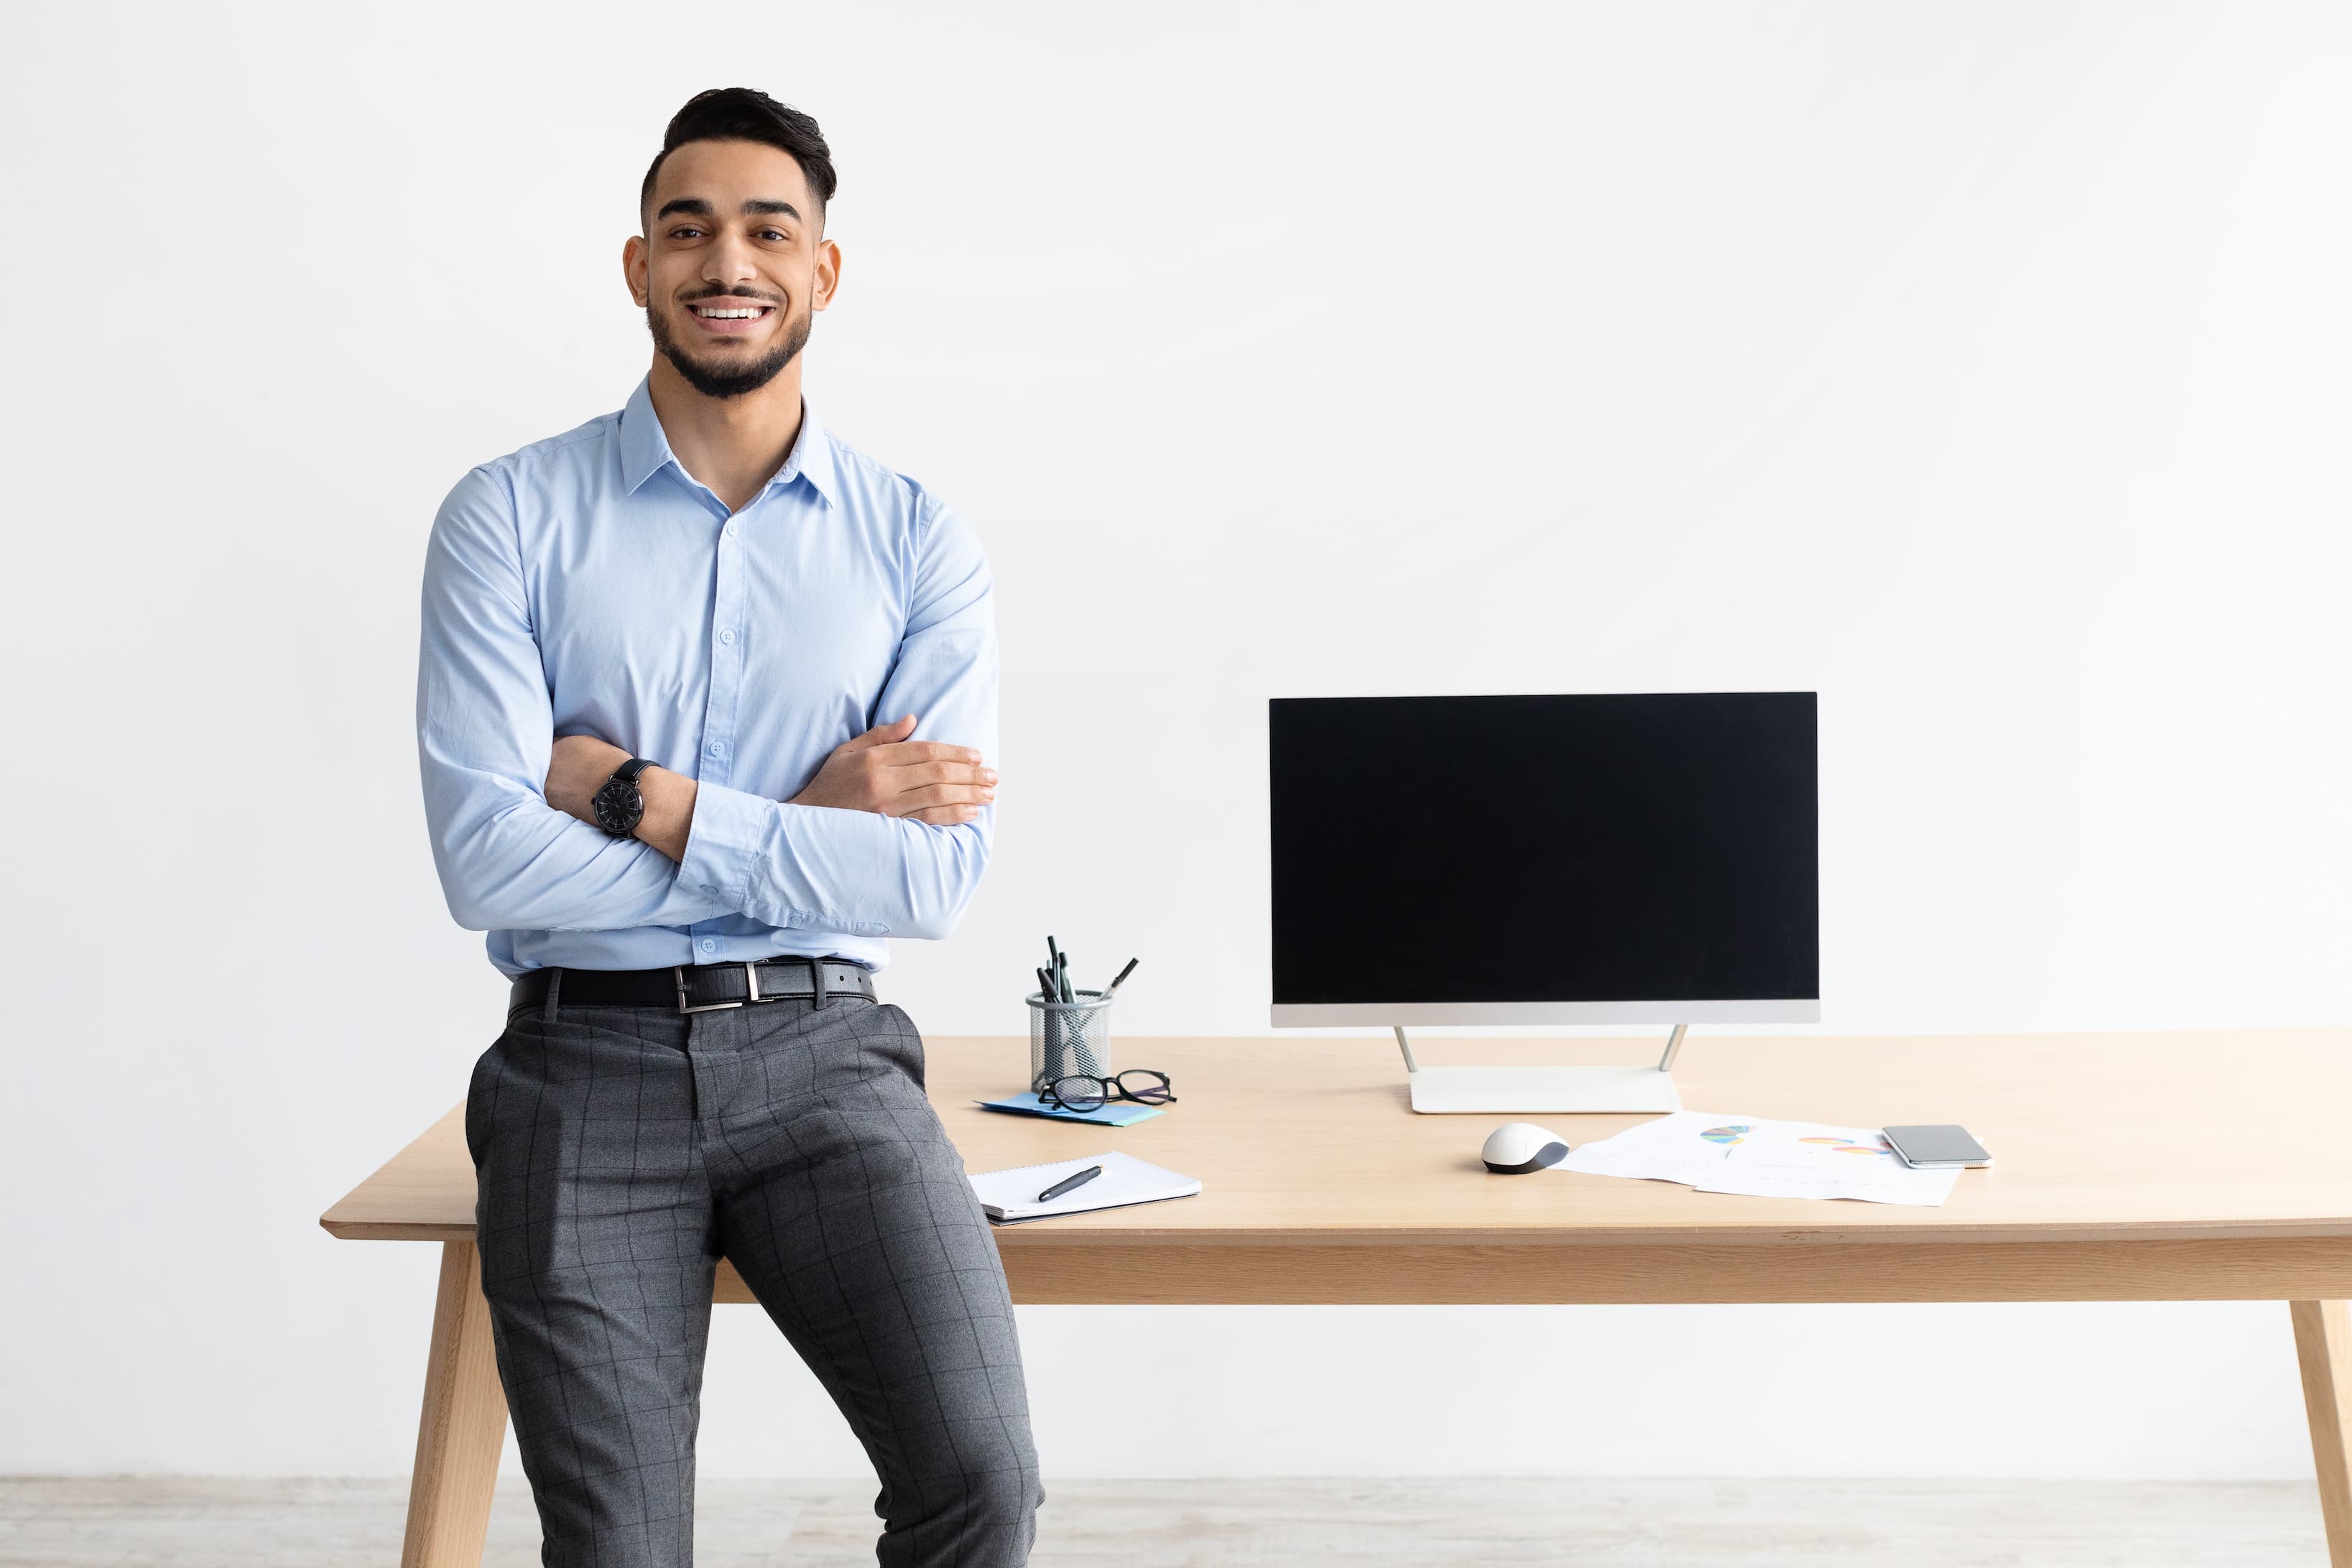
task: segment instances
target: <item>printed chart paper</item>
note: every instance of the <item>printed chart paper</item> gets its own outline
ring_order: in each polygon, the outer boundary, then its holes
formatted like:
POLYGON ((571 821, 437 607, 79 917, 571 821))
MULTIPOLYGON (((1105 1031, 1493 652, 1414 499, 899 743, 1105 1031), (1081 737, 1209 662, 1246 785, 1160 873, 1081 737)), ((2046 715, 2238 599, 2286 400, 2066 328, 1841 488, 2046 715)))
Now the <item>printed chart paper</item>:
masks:
POLYGON ((1574 1150, 1554 1169, 1623 1177, 1676 1182, 1706 1192, 1803 1198, 1846 1198, 1927 1207, 1941 1206, 1958 1178, 1958 1170, 1916 1170, 1903 1164, 1878 1131, 1683 1110, 1574 1150))

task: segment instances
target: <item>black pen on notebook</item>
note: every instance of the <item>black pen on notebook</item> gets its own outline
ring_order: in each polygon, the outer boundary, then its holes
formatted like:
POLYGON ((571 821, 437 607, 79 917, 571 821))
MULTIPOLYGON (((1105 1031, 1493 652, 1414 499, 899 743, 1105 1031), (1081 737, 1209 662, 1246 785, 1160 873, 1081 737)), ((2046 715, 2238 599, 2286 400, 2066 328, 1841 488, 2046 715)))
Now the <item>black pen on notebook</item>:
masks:
POLYGON ((1040 1203, 1048 1202, 1087 1183, 1100 1175, 1102 1167, 1097 1165, 1077 1172, 1055 1184, 1038 1195, 1036 1201, 1040 1203))

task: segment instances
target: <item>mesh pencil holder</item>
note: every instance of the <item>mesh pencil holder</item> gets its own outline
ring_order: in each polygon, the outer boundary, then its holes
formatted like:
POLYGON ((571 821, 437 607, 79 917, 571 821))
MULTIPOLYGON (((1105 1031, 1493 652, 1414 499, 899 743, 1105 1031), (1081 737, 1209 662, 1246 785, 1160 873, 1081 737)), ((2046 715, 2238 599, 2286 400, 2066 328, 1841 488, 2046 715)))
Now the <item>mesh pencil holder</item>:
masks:
POLYGON ((1066 1003, 1048 998, 1043 991, 1029 994, 1032 1092, 1040 1092, 1059 1078, 1077 1073, 1106 1078, 1112 1074, 1109 1043, 1112 998, 1101 991, 1077 990, 1076 1002, 1066 1003))

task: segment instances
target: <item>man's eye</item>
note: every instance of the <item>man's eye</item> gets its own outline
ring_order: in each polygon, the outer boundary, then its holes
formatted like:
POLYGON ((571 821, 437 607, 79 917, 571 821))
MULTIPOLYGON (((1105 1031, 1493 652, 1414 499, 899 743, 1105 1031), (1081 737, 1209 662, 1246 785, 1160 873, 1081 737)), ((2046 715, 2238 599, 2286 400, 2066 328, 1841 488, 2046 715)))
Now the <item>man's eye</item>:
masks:
POLYGON ((683 226, 671 230, 671 238, 688 238, 698 237, 703 231, 690 227, 683 226))
POLYGON ((761 238, 781 242, 786 240, 790 237, 781 231, 772 228, 759 231, 761 238))

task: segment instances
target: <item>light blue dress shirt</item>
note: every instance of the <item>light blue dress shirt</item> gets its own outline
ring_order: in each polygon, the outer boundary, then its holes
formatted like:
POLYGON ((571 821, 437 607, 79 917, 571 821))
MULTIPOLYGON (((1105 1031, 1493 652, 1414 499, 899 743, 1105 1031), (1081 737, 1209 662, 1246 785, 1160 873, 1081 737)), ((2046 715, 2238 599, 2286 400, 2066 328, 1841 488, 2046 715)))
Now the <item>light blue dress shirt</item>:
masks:
POLYGON ((835 953, 878 968, 889 936, 945 936, 975 890, 990 854, 994 810, 953 828, 860 811, 789 805, 835 747, 880 722, 918 714, 917 737, 973 746, 995 762, 998 669, 988 564, 970 527, 919 485, 831 439, 808 414, 791 456, 757 497, 736 515, 676 461, 643 382, 622 411, 471 470, 436 517, 425 571, 417 719, 425 800, 437 868, 452 915, 465 927, 488 931, 490 959, 509 976, 551 965, 617 970, 835 953), (683 862, 635 840, 617 840, 548 805, 541 792, 555 735, 589 733, 700 782, 683 862))

